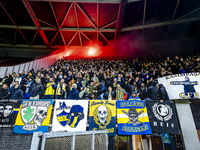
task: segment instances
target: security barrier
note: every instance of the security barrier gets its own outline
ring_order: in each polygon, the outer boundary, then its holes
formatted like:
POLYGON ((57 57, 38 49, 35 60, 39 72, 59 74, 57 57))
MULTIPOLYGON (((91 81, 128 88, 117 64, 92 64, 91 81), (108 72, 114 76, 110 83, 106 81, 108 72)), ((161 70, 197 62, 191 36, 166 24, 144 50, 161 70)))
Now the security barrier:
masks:
POLYGON ((107 132, 106 130, 102 130, 101 131, 97 131, 77 132, 52 132, 48 133, 34 132, 32 140, 32 142, 30 150, 79 150, 81 149, 86 150, 84 149, 91 150, 106 150, 108 149, 107 138, 107 132))

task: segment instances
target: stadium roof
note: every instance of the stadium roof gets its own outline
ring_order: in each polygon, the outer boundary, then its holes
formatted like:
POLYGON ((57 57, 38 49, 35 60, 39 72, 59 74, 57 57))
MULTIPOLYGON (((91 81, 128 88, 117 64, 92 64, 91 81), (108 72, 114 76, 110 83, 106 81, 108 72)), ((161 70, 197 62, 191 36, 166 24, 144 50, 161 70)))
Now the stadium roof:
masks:
POLYGON ((63 46, 69 47, 74 46, 87 46, 88 43, 95 44, 101 43, 102 46, 112 46, 114 41, 122 35, 133 33, 151 43, 156 42, 177 39, 189 39, 198 38, 200 34, 200 0, 72 0, 0 0, 0 47, 19 47, 38 48, 36 47, 53 48, 63 46))

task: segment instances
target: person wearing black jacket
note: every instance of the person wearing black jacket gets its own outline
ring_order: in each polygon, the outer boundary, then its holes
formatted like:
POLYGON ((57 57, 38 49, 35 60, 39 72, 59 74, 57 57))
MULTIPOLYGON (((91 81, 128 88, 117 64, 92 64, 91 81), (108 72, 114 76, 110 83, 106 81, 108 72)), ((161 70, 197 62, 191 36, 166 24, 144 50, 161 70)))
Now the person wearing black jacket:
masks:
POLYGON ((42 83, 41 85, 41 80, 42 79, 38 78, 35 84, 33 84, 30 90, 30 99, 41 99, 43 94, 43 90, 44 90, 42 83))
POLYGON ((159 99, 158 94, 159 96, 159 91, 157 87, 156 88, 157 82, 153 80, 152 83, 152 85, 148 88, 147 93, 147 97, 151 99, 152 100, 158 100, 159 99))
POLYGON ((6 84, 3 84, 2 88, 0 90, 0 99, 9 99, 10 95, 10 91, 8 87, 8 84, 4 83, 6 84))
POLYGON ((116 96, 116 95, 115 91, 112 90, 112 86, 109 86, 108 89, 108 91, 104 93, 104 98, 107 100, 114 100, 116 96))
POLYGON ((109 75, 106 76, 104 76, 105 86, 107 90, 108 88, 108 87, 112 85, 112 77, 111 79, 109 75))
POLYGON ((14 81, 14 86, 12 86, 10 90, 11 94, 10 100, 11 99, 23 99, 23 90, 22 92, 21 87, 17 81, 15 83, 14 81))
POLYGON ((158 84, 156 85, 159 90, 159 96, 161 101, 165 100, 169 100, 169 97, 165 87, 161 84, 158 84))
POLYGON ((11 73, 7 73, 6 75, 2 80, 0 84, 1 85, 5 84, 4 83, 8 85, 9 88, 11 83, 12 83, 13 79, 13 77, 9 74, 11 73))
POLYGON ((142 101, 143 100, 147 98, 147 88, 144 83, 141 83, 140 93, 140 97, 142 101))

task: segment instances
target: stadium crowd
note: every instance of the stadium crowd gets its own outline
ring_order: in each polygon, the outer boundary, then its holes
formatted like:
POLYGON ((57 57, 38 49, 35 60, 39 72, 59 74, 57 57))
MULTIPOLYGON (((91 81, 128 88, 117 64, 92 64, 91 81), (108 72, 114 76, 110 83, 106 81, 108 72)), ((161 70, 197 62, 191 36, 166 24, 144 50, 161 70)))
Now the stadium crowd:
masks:
POLYGON ((134 60, 117 59, 113 60, 99 59, 70 60, 65 58, 56 61, 47 69, 42 68, 39 70, 30 69, 26 75, 24 71, 17 73, 15 72, 11 73, 7 73, 0 83, 0 99, 72 99, 104 99, 113 100, 111 99, 120 100, 150 100, 167 100, 169 99, 165 89, 162 84, 157 84, 156 78, 174 74, 196 72, 200 72, 200 64, 198 54, 183 57, 179 56, 172 57, 151 59, 144 58, 132 59, 134 60))

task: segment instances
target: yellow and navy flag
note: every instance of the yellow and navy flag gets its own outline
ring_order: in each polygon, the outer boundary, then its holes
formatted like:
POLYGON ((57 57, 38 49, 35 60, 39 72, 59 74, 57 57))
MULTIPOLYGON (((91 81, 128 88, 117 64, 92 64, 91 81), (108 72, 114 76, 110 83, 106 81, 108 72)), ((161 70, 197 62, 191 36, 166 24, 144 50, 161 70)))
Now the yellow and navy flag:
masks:
POLYGON ((108 136, 115 136, 116 134, 116 104, 114 100, 90 100, 89 109, 89 130, 94 130, 92 131, 99 130, 107 130, 108 134, 108 136))
POLYGON ((28 134, 33 134, 33 132, 48 132, 49 124, 51 115, 53 100, 22 100, 19 112, 17 116, 17 117, 14 128, 13 133, 28 134))
POLYGON ((76 131, 86 131, 87 116, 88 110, 88 100, 56 100, 55 106, 54 109, 53 122, 52 127, 52 131, 62 131, 64 130, 69 132, 76 131))
POLYGON ((0 125, 13 125, 15 122, 19 109, 21 102, 21 100, 16 100, 2 99, 4 100, 0 100, 0 125))
POLYGON ((148 134, 152 134, 146 107, 144 102, 143 101, 133 100, 123 100, 121 101, 117 101, 117 116, 118 130, 118 134, 121 135, 135 135, 148 134))

